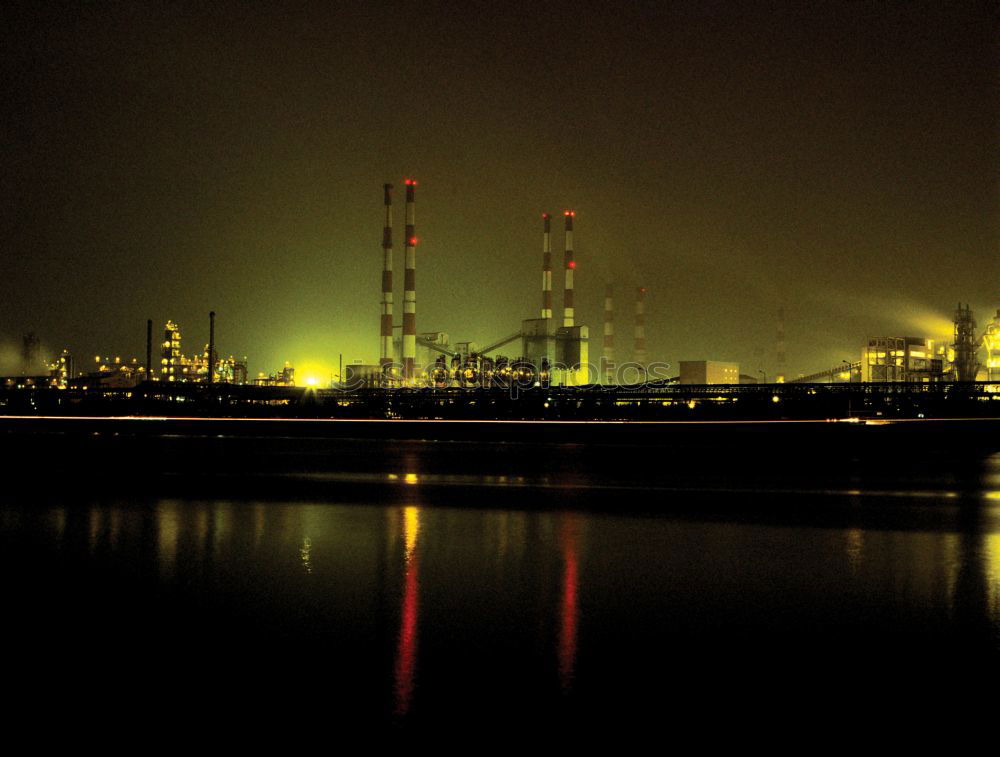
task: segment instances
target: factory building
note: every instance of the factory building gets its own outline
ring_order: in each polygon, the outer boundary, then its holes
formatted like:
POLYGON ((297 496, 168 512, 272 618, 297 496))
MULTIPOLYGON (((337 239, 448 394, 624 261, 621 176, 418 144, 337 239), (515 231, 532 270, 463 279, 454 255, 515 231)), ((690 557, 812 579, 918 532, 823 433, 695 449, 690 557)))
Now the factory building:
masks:
POLYGON ((260 373, 253 381, 253 386, 282 387, 295 387, 295 370, 291 363, 286 361, 283 367, 279 372, 270 374, 260 373))
POLYGON ((555 319, 548 318, 524 319, 521 331, 521 357, 541 370, 543 366, 548 366, 551 372, 550 381, 553 386, 581 386, 593 382, 597 377, 591 376, 589 361, 589 329, 585 326, 557 326, 555 319))
POLYGON ((68 350, 64 349, 59 357, 48 366, 50 375, 57 380, 58 386, 65 388, 69 385, 69 381, 75 377, 75 362, 73 356, 68 350))
MULTIPOLYGON (((416 244, 414 201, 416 181, 407 178, 406 186, 403 324, 393 323, 393 289, 392 184, 383 184, 384 217, 381 250, 379 365, 382 386, 479 386, 497 379, 502 383, 514 377, 534 376, 539 383, 572 386, 589 384, 599 377, 591 375, 589 363, 589 328, 576 322, 574 279, 576 268, 573 241, 575 211, 564 211, 563 310, 561 319, 556 317, 553 306, 552 275, 551 216, 543 213, 542 317, 524 320, 519 331, 483 348, 473 341, 452 342, 445 332, 425 332, 418 334, 416 330, 416 244), (521 355, 514 360, 493 354, 502 347, 518 340, 521 348, 521 355)), ((164 365, 172 376, 184 371, 184 365, 173 346, 174 335, 168 334, 165 340, 164 365)), ((364 382, 370 380, 366 372, 364 382)))
POLYGON ((862 351, 860 365, 862 382, 923 382, 940 381, 944 379, 948 367, 947 350, 944 345, 935 346, 933 340, 917 337, 869 337, 862 351))
POLYGON ((208 382, 210 363, 214 368, 213 383, 246 384, 248 378, 246 358, 240 360, 231 355, 227 358, 219 359, 217 355, 210 356, 210 346, 207 344, 200 355, 187 356, 182 353, 181 344, 182 335, 179 326, 170 320, 166 323, 161 353, 161 379, 167 381, 192 382, 208 382))
POLYGON ((987 325, 983 340, 983 345, 985 352, 985 380, 993 382, 1000 381, 1000 309, 998 309, 992 321, 987 325))
POLYGON ((679 384, 684 385, 741 384, 739 364, 735 362, 704 360, 700 361, 679 361, 679 384))
POLYGON ((130 388, 135 386, 145 378, 145 366, 139 362, 137 358, 123 361, 120 357, 107 357, 95 356, 95 369, 84 374, 68 380, 67 386, 75 388, 130 388))
POLYGON ((339 388, 350 390, 379 388, 382 384, 381 380, 382 374, 381 365, 358 363, 352 363, 344 367, 344 375, 340 384, 339 388))
POLYGON ((975 335, 976 324, 970 308, 967 303, 964 307, 959 302, 954 319, 954 342, 952 346, 954 350, 954 373, 953 380, 967 382, 976 380, 978 366, 977 355, 977 347, 975 335))

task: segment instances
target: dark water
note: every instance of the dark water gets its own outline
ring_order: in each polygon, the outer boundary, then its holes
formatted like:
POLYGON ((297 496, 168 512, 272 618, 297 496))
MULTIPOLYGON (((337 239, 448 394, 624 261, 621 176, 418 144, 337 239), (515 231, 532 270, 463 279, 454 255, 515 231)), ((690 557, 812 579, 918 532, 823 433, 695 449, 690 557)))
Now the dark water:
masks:
POLYGON ((373 725, 400 732, 456 725, 485 729, 527 724, 600 730, 627 725, 651 730, 692 716, 829 717, 845 706, 927 705, 963 701, 1000 672, 1000 453, 983 447, 956 449, 817 451, 816 440, 769 450, 766 435, 691 451, 676 443, 648 446, 462 442, 19 434, 5 437, 6 485, 0 516, 7 685, 30 696, 86 708, 99 690, 103 709, 236 705, 264 720, 293 717, 303 724, 373 725))

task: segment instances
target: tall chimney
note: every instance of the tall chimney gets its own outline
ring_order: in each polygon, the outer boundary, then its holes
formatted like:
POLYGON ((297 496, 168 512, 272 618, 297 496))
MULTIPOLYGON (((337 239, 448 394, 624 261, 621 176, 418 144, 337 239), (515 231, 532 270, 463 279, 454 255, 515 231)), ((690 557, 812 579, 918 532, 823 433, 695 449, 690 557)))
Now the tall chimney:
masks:
POLYGON ((574 258, 573 245, 573 220, 576 214, 572 211, 565 211, 565 254, 564 258, 565 274, 564 303, 564 327, 574 327, 574 270, 576 266, 574 258))
POLYGON ((152 329, 153 323, 152 319, 147 319, 146 352, 146 364, 145 377, 146 381, 151 381, 152 375, 151 371, 152 357, 152 329))
POLYGON ((214 383, 215 355, 215 311, 210 311, 210 325, 208 365, 208 384, 214 383))
POLYGON ((641 372, 644 374, 646 370, 647 356, 645 334, 645 295, 646 291, 644 287, 640 287, 637 291, 637 297, 635 305, 634 346, 634 360, 640 367, 641 372))
POLYGON ((550 227, 551 214, 543 213, 543 266, 542 289, 542 303, 541 318, 550 320, 553 316, 552 297, 552 269, 550 227))
POLYGON ((604 306, 604 341, 603 348, 604 370, 604 384, 614 384, 616 369, 614 351, 614 333, 613 284, 608 283, 606 287, 604 306))
POLYGON ((403 372, 405 383, 413 383, 414 374, 416 351, 416 328, 415 261, 415 249, 417 241, 415 234, 415 217, 414 196, 416 180, 406 179, 405 238, 404 304, 402 343, 402 352, 403 372))
POLYGON ((381 315, 380 326, 380 356, 379 360, 381 381, 386 382, 393 360, 393 345, 392 341, 393 325, 393 287, 392 274, 393 252, 392 227, 392 193, 393 185, 386 183, 384 189, 385 219, 382 244, 383 254, 381 315))
POLYGON ((784 307, 779 307, 778 312, 778 317, 776 347, 777 369, 775 381, 780 384, 785 382, 786 345, 785 336, 785 316, 784 307))

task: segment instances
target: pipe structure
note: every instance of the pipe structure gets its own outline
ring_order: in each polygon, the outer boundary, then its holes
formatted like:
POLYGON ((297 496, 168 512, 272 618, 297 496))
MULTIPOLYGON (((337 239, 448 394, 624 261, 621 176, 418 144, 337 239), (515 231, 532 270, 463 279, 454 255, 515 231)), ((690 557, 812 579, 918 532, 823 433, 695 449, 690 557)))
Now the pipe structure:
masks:
POLYGON ((784 307, 779 307, 778 312, 778 319, 776 341, 776 349, 777 367, 775 379, 776 383, 785 383, 786 377, 785 373, 786 353, 785 326, 785 314, 784 307))
POLYGON ((574 327, 574 271, 576 266, 574 258, 573 243, 573 220, 576 214, 572 211, 565 211, 565 253, 564 258, 565 276, 564 299, 564 310, 563 327, 574 327))
POLYGON ((152 361, 152 331, 153 323, 152 319, 148 319, 147 322, 146 347, 146 362, 145 377, 146 381, 151 381, 152 377, 151 371, 152 361))
POLYGON ((215 355, 215 312, 210 310, 210 327, 208 357, 208 384, 214 383, 215 355))
POLYGON ((642 373, 644 374, 646 370, 647 356, 645 334, 645 296, 646 290, 643 286, 637 289, 637 297, 635 305, 634 346, 634 360, 639 366, 642 373))
POLYGON ((415 253, 417 241, 415 234, 415 210, 414 195, 417 182, 411 179, 406 179, 405 238, 404 304, 402 342, 403 377, 406 383, 412 383, 415 377, 416 337, 415 253))
POLYGON ((614 350, 614 320, 613 297, 613 284, 607 284, 605 293, 604 310, 604 337, 603 348, 604 370, 604 383, 614 385, 616 369, 614 350))
POLYGON ((385 218, 382 243, 383 255, 381 309, 380 332, 380 356, 379 360, 381 381, 385 382, 393 361, 393 345, 392 341, 393 325, 393 278, 392 273, 393 259, 392 220, 392 195, 393 185, 386 183, 384 187, 385 218))
POLYGON ((550 224, 551 216, 547 212, 542 215, 543 221, 543 255, 542 300, 541 318, 548 319, 553 318, 552 295, 552 266, 550 224))

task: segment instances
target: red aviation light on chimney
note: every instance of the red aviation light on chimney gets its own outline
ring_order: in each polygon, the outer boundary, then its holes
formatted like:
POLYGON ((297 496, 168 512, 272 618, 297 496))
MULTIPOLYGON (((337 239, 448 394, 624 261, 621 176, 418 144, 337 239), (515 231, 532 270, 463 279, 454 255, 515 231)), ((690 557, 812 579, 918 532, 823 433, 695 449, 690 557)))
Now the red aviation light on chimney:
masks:
POLYGON ((575 217, 575 212, 571 211, 565 211, 564 215, 568 217, 575 217))
POLYGON ((408 186, 417 186, 417 181, 412 179, 405 179, 405 185, 408 186))
POLYGON ((409 246, 414 247, 417 245, 417 241, 418 241, 416 237, 410 237, 409 240, 409 246))
POLYGON ((576 262, 572 260, 568 262, 567 266, 571 269, 575 269, 576 267, 576 262))

